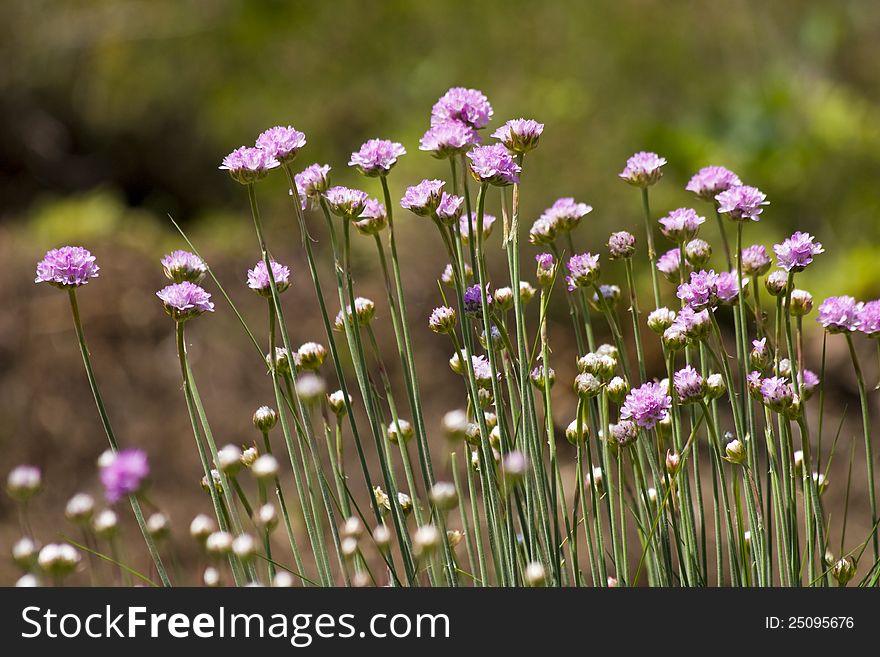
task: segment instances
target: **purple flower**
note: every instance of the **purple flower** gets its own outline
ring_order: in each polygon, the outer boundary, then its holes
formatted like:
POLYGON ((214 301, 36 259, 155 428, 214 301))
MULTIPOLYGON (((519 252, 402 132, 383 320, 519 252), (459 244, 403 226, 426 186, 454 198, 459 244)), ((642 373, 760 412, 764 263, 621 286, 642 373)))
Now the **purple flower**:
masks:
POLYGON ((442 197, 442 188, 446 185, 444 181, 436 179, 430 180, 426 179, 416 185, 408 187, 400 203, 402 208, 407 209, 419 216, 429 216, 437 209, 442 197))
POLYGON ((481 129, 487 125, 493 114, 493 110, 485 95, 480 90, 457 87, 448 90, 435 104, 432 109, 431 120, 431 125, 436 126, 451 120, 460 121, 475 129, 481 129))
POLYGON ((346 219, 354 219, 360 216, 369 197, 367 193, 362 191, 342 186, 336 186, 329 189, 325 194, 325 198, 332 213, 346 219))
POLYGON ((478 182, 502 186, 518 183, 521 167, 514 161, 509 150, 502 143, 476 147, 467 153, 467 157, 471 160, 470 169, 473 176, 478 182))
MULTIPOLYGON (((737 275, 735 270, 731 272, 722 272, 718 274, 716 290, 718 299, 724 304, 732 304, 737 301, 741 289, 737 282, 737 275)), ((748 284, 748 279, 743 279, 743 287, 748 284)))
POLYGON ((760 386, 760 391, 765 405, 777 411, 783 410, 792 403, 794 395, 793 388, 787 379, 775 376, 762 379, 760 386))
POLYGON ((480 144, 479 134, 469 125, 461 121, 452 119, 432 126, 422 137, 420 141, 420 150, 430 152, 435 157, 441 159, 451 157, 463 153, 472 147, 480 144))
POLYGON ((623 259, 632 257, 635 253, 636 237, 627 231, 620 231, 611 234, 607 244, 609 251, 609 259, 614 260, 623 259))
POLYGON ((311 201, 313 207, 317 207, 321 195, 326 192, 329 186, 329 173, 332 168, 328 165, 320 165, 316 163, 307 167, 294 177, 297 190, 300 197, 303 209, 307 207, 307 201, 311 201))
POLYGON ((685 242, 694 238, 700 225, 705 222, 705 218, 697 214, 693 209, 687 208, 679 208, 672 211, 665 217, 659 220, 662 234, 673 242, 680 243, 685 242))
POLYGON ((662 176, 662 167, 667 163, 666 159, 652 152, 637 152, 628 159, 625 168, 618 176, 630 184, 642 188, 646 188, 656 183, 662 176))
POLYGON ((407 153, 402 144, 388 140, 370 139, 361 146, 360 150, 352 153, 349 165, 357 168, 365 175, 373 177, 386 175, 396 163, 399 157, 407 153))
POLYGON ((559 230, 564 231, 569 231, 575 228, 579 223, 582 218, 592 211, 592 207, 584 203, 577 203, 573 197, 564 197, 556 200, 553 205, 542 213, 541 219, 548 222, 559 230))
POLYGON ((701 200, 712 202, 718 194, 725 191, 734 186, 740 186, 741 182, 737 175, 724 167, 718 166, 709 166, 701 169, 692 177, 686 186, 686 190, 695 193, 701 200))
POLYGON ((277 126, 267 130, 260 134, 256 141, 256 147, 266 152, 280 163, 286 163, 292 161, 296 156, 299 150, 305 146, 306 142, 305 134, 290 126, 277 126))
POLYGON ((673 281, 679 280, 681 260, 680 248, 675 248, 669 250, 658 258, 656 263, 656 267, 668 280, 673 281))
POLYGON ((746 377, 747 387, 752 396, 759 399, 761 398, 761 389, 762 377, 760 372, 752 370, 746 377))
POLYGON ((771 263, 770 259, 764 246, 755 244, 745 248, 741 253, 742 270, 744 275, 751 276, 758 276, 762 275, 768 271, 771 263))
MULTIPOLYGON (((459 231, 463 245, 469 244, 471 235, 477 236, 477 213, 472 211, 469 221, 467 216, 462 216, 459 221, 459 231)), ((486 240, 491 234, 493 226, 496 220, 496 216, 484 213, 482 225, 482 240, 486 240)))
MULTIPOLYGON (((453 195, 443 192, 441 195, 441 200, 437 207, 436 212, 437 216, 444 224, 451 225, 458 221, 461 216, 463 210, 464 198, 460 196, 453 195)), ((488 215, 484 215, 484 220, 488 215)))
POLYGON ((578 288, 588 287, 594 283, 598 278, 599 274, 599 256, 588 252, 571 256, 566 264, 570 274, 566 277, 569 292, 573 291, 578 288))
POLYGON ((627 396, 620 412, 620 418, 625 419, 631 419, 639 426, 649 430, 654 428, 657 423, 665 419, 673 401, 665 389, 655 382, 648 382, 630 392, 627 396))
POLYGON ((112 458, 101 464, 100 473, 100 478, 105 490, 105 496, 110 503, 115 503, 123 497, 137 493, 141 488, 145 479, 149 476, 150 468, 146 453, 139 449, 125 449, 112 454, 112 458))
POLYGON ((498 140, 514 153, 523 154, 536 148, 540 137, 544 129, 544 125, 533 120, 520 118, 508 121, 491 135, 498 140))
POLYGON ((829 333, 840 333, 851 332, 859 328, 859 316, 863 309, 863 305, 850 296, 835 296, 825 299, 819 307, 817 321, 822 324, 829 333))
POLYGON ((800 386, 803 399, 806 400, 810 398, 820 383, 819 377, 813 372, 807 369, 803 369, 801 373, 798 375, 798 379, 800 386))
POLYGON ((716 195, 715 199, 718 203, 718 211, 729 215, 731 219, 738 221, 758 221, 764 205, 768 205, 765 194, 755 187, 740 185, 736 185, 716 195))
POLYGON ((705 384, 704 380, 700 373, 688 364, 686 367, 674 373, 673 380, 674 388, 679 399, 683 403, 687 403, 697 401, 703 397, 705 384))
POLYGON ((368 199, 365 204, 363 212, 359 215, 359 219, 353 222, 356 229, 361 233, 365 235, 376 235, 382 231, 388 224, 388 219, 385 205, 374 199, 368 199))
POLYGON ((251 148, 242 146, 228 154, 223 160, 219 169, 228 171, 233 179, 242 184, 251 184, 264 177, 270 170, 279 166, 280 162, 267 151, 259 148, 251 148))
POLYGON ((99 268, 93 255, 83 247, 71 246, 65 246, 60 248, 48 251, 42 260, 37 265, 35 283, 46 282, 58 288, 74 288, 88 283, 90 278, 98 277, 99 268))
POLYGON ((685 306, 677 314, 671 326, 672 329, 682 333, 687 337, 694 340, 699 340, 707 336, 711 325, 711 321, 708 310, 696 311, 689 306, 685 306))
POLYGON ((612 440, 621 446, 625 446, 631 444, 637 439, 639 430, 637 425, 630 420, 622 420, 621 422, 609 425, 609 433, 612 440))
MULTIPOLYGON (((482 312, 481 287, 476 284, 467 288, 464 293, 464 308, 466 313, 473 316, 480 316, 482 312)), ((487 285, 486 296, 487 307, 492 305, 492 297, 488 290, 487 285)))
POLYGON ((536 274, 539 284, 544 287, 549 287, 553 282, 555 275, 555 261, 553 255, 549 253, 536 254, 537 270, 536 274))
POLYGON ((880 337, 880 300, 873 300, 863 304, 858 315, 857 322, 858 320, 857 329, 869 337, 880 337))
POLYGON ((187 281, 167 286, 156 293, 164 305, 166 312, 179 323, 198 316, 205 312, 213 312, 215 306, 210 300, 211 295, 198 285, 187 281))
POLYGON ((774 245, 773 249, 776 254, 779 267, 788 272, 801 272, 812 262, 814 256, 825 252, 820 242, 814 242, 814 237, 808 233, 797 231, 782 243, 774 245))
MULTIPOLYGON (((271 291, 269 275, 265 262, 261 260, 256 263, 253 269, 247 271, 247 281, 248 287, 260 295, 268 298, 271 297, 271 291)), ((282 293, 288 289, 290 285, 290 272, 289 268, 278 263, 273 260, 271 262, 272 274, 278 293, 282 293)))
POLYGON ((752 340, 753 352, 762 358, 766 355, 768 355, 767 338, 765 337, 759 340, 758 339, 752 340))
POLYGON ((703 270, 697 272, 692 272, 690 278, 690 282, 679 285, 676 296, 696 311, 702 310, 714 305, 717 300, 718 275, 712 270, 707 271, 703 270))
POLYGON ((197 283, 201 281, 207 272, 207 266, 199 256, 184 250, 176 250, 162 258, 161 263, 166 277, 176 283, 187 281, 197 283))
POLYGON ((475 381, 479 387, 488 387, 492 381, 492 375, 491 364, 485 356, 481 355, 471 355, 472 365, 475 381))
POLYGON ((559 227, 558 223, 547 219, 542 216, 535 220, 529 232, 529 239, 532 244, 539 245, 545 245, 552 244, 558 236, 559 227))

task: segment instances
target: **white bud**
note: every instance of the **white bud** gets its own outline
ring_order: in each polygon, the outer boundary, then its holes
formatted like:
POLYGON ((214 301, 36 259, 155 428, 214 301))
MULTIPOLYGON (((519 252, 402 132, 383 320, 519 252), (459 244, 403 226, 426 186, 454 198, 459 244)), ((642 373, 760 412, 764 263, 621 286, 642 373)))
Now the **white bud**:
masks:
POLYGON ((51 575, 58 577, 69 574, 74 571, 81 559, 79 552, 69 544, 48 544, 40 550, 38 557, 39 566, 46 572, 51 575))
POLYGON ((294 586, 294 578, 288 571, 278 571, 275 575, 272 581, 272 587, 283 588, 289 588, 294 586))
POLYGON ((26 500, 36 494, 40 489, 42 484, 40 471, 37 467, 28 465, 19 465, 10 472, 7 479, 7 490, 10 496, 19 500, 26 500))
POLYGON ((372 538, 381 551, 387 549, 390 544, 391 538, 391 534, 389 529, 383 524, 379 524, 373 531, 372 538))
POLYGON ((28 573, 19 578, 15 583, 15 587, 26 588, 39 587, 40 583, 36 576, 32 574, 28 573))
POLYGON ((29 537, 23 537, 14 544, 12 550, 12 555, 15 562, 22 568, 26 570, 30 569, 35 563, 37 558, 38 550, 36 543, 29 537))
POLYGON ((340 543, 340 549, 343 556, 348 559, 351 559, 355 557, 358 551, 358 540, 351 536, 347 536, 342 539, 340 543))
POLYGON ((527 564, 524 574, 524 579, 526 584, 531 587, 543 587, 546 583, 546 575, 544 567, 540 562, 533 561, 527 564))
POLYGON ((229 554, 231 552, 234 539, 230 533, 222 531, 218 531, 209 535, 206 540, 205 545, 206 551, 210 554, 217 556, 229 554))
POLYGON ((160 540, 168 537, 170 530, 170 522, 167 516, 159 511, 149 516, 146 522, 146 527, 149 534, 155 539, 160 540))
POLYGON ((220 574, 217 568, 209 567, 204 570, 203 576, 203 581, 206 587, 217 587, 220 582, 220 574))
POLYGON ((254 462, 251 468, 253 475, 258 479, 270 479, 274 478, 278 475, 279 467, 278 461, 270 454, 264 454, 257 458, 254 462))
POLYGON ((234 476, 238 471, 241 465, 242 451, 238 446, 230 444, 225 446, 218 451, 216 467, 226 474, 234 476))
POLYGON ((266 503, 258 508, 255 515, 255 522, 257 526, 265 531, 271 531, 278 525, 278 519, 275 507, 271 504, 266 503))
POLYGON ((363 535, 365 530, 363 524, 359 518, 355 516, 348 517, 343 525, 342 532, 343 535, 352 537, 359 540, 363 535))
POLYGON ((234 554, 244 561, 252 559, 257 554, 257 545, 255 539, 249 534, 245 533, 236 537, 232 543, 232 550, 234 554))
POLYGON ((78 524, 85 524, 89 522, 94 512, 95 501, 92 496, 85 493, 79 493, 72 496, 66 505, 65 514, 68 519, 78 524))
POLYGON ((118 518, 116 513, 110 509, 105 509, 98 513, 93 520, 93 529, 98 536, 102 538, 110 538, 114 536, 118 529, 118 518))
POLYGON ((198 514, 192 521, 190 527, 190 533, 193 538, 199 541, 203 541, 216 530, 216 523, 212 518, 204 514, 198 514))
POLYGON ((422 526, 417 529, 413 537, 414 548, 418 556, 426 556, 436 550, 439 545, 440 539, 440 535, 437 529, 434 525, 427 524, 422 526))

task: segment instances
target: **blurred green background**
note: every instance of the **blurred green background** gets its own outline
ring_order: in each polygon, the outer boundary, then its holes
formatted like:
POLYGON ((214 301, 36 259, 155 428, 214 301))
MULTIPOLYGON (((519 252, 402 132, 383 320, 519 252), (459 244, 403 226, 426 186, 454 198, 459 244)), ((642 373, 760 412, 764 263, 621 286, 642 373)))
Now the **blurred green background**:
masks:
MULTIPOLYGON (((98 256, 103 276, 80 295, 97 367, 125 442, 147 447, 155 464, 156 499, 183 509, 176 520, 184 532, 191 507, 207 508, 198 487, 199 470, 179 389, 169 322, 152 294, 163 282, 155 259, 182 244, 165 216, 178 218, 232 289, 248 317, 262 322, 261 303, 236 283, 257 256, 243 190, 217 169, 223 155, 274 124, 293 124, 309 137, 298 163, 329 162, 336 183, 379 188, 347 169, 348 154, 371 136, 401 140, 409 151, 390 177, 395 198, 421 178, 447 175, 446 164, 417 151, 433 103, 449 86, 472 86, 485 91, 496 111, 490 130, 509 118, 530 117, 547 124, 540 146, 526 161, 521 211, 527 224, 558 196, 572 195, 595 206, 577 233, 578 247, 600 250, 611 230, 632 229, 643 240, 639 194, 616 177, 633 151, 654 150, 669 159, 663 180, 651 192, 655 215, 698 202, 682 189, 693 171, 708 164, 724 164, 767 193, 771 204, 745 239, 770 246, 797 228, 814 233, 827 249, 798 281, 818 298, 834 293, 870 298, 880 295, 880 54, 880 3, 864 0, 681 2, 638 0, 578 2, 414 2, 190 0, 33 0, 0 2, 0 256, 5 261, 0 287, 0 473, 22 460, 41 464, 55 483, 45 493, 56 517, 65 499, 81 488, 96 490, 93 461, 104 447, 76 351, 63 294, 32 286, 34 264, 47 249, 66 243, 85 244, 98 256)), ((251 441, 250 412, 270 398, 271 388, 226 309, 194 329, 193 359, 223 443, 251 441)), ((321 332, 281 176, 272 176, 259 189, 278 258, 290 262, 302 283, 285 296, 296 312, 295 340, 320 339, 321 332)), ((398 212, 411 320, 420 322, 438 301, 439 245, 426 240, 423 220, 398 212)), ((423 329, 416 339, 423 373, 448 358, 448 349, 423 329)), ((371 249, 361 247, 359 266, 364 291, 382 299, 371 249)), ((839 393, 852 410, 857 402, 842 343, 829 356, 844 372, 839 393)), ((16 538, 14 509, 0 500, 0 545, 16 538)), ((461 400, 458 389, 430 400, 432 418, 461 400)), ((442 367, 436 383, 454 387, 456 379, 442 367)), ((564 312, 558 313, 559 340, 568 336, 564 312)), ((822 333, 812 328, 814 365, 822 333)), ((716 240, 714 222, 708 222, 703 237, 716 240)))

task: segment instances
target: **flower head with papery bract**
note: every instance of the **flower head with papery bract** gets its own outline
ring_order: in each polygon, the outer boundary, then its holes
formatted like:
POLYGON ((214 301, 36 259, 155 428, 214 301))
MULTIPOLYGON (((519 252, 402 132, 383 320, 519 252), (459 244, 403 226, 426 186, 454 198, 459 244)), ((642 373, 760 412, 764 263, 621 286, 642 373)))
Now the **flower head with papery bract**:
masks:
POLYGON ((355 219, 361 214, 369 197, 367 193, 363 191, 342 186, 336 186, 329 189, 324 195, 327 202, 332 213, 345 219, 355 219))
POLYGON ((814 256, 825 252, 822 243, 814 242, 815 238, 808 233, 797 231, 781 243, 774 245, 773 249, 777 257, 778 266, 788 272, 801 272, 812 262, 814 256))
POLYGON ((666 159, 661 157, 655 153, 642 151, 634 154, 628 159, 625 167, 622 172, 618 174, 620 178, 632 185, 645 188, 654 184, 662 177, 662 167, 667 163, 666 159))
POLYGON ((177 321, 185 321, 198 316, 205 312, 213 312, 215 306, 210 300, 211 295, 198 285, 186 281, 167 286, 156 293, 164 305, 166 312, 177 321))
POLYGON ((304 210, 309 202, 316 209, 319 205, 319 200, 322 194, 326 192, 329 186, 329 173, 332 168, 328 165, 320 165, 316 163, 307 167, 302 171, 294 176, 296 187, 304 210))
MULTIPOLYGON (((463 197, 449 194, 442 191, 440 203, 437 205, 436 214, 440 221, 447 225, 452 225, 459 220, 462 214, 465 199, 463 197)), ((486 217, 490 215, 484 215, 484 222, 486 217)))
POLYGON ((681 261, 681 254, 679 248, 672 248, 657 259, 656 266, 657 270, 661 272, 667 279, 674 282, 679 280, 681 261))
MULTIPOLYGON (((253 269, 247 271, 247 285, 259 295, 267 298, 271 297, 271 290, 268 270, 264 261, 260 260, 255 265, 253 269)), ((280 264, 273 260, 270 264, 277 291, 281 293, 287 290, 290 285, 290 271, 288 267, 280 264)))
POLYGON ((692 208, 679 208, 672 211, 665 217, 659 220, 662 234, 673 242, 680 243, 685 242, 694 238, 701 224, 705 223, 705 218, 698 215, 692 208))
POLYGON ((491 365, 486 356, 481 355, 477 356, 472 354, 472 365, 475 381, 479 387, 487 387, 492 383, 491 365))
POLYGON ((620 418, 625 419, 631 419, 639 426, 646 429, 653 429, 657 423, 666 418, 672 403, 671 397, 664 388, 655 382, 648 382, 630 392, 627 396, 620 412, 620 418))
POLYGON ((142 449, 126 449, 111 454, 111 458, 101 464, 100 477, 108 502, 115 503, 123 497, 137 493, 141 488, 150 471, 147 455, 142 449))
MULTIPOLYGON (((477 316, 481 315, 482 307, 482 292, 479 285, 474 285, 469 287, 465 290, 463 299, 465 312, 473 316, 477 316)), ((486 300, 487 306, 491 306, 493 300, 487 285, 486 296, 486 300)))
POLYGON ((491 135, 498 140, 514 153, 523 154, 532 150, 537 147, 539 139, 544 129, 544 125, 533 120, 520 118, 508 121, 491 135))
POLYGON ((711 325, 711 319, 708 310, 695 311, 691 306, 685 306, 676 315, 671 327, 684 334, 690 339, 695 340, 699 340, 707 336, 711 325))
POLYGON ((368 199, 365 204, 363 212, 359 216, 358 220, 352 223, 360 233, 366 235, 376 235, 382 231, 388 224, 387 211, 385 205, 375 199, 368 199))
POLYGON ((863 304, 858 314, 857 321, 857 329, 869 337, 880 337, 880 300, 873 300, 863 304))
POLYGON ((519 175, 521 168, 514 160, 509 150, 502 144, 494 144, 474 148, 466 154, 471 162, 470 167, 471 174, 478 182, 501 186, 511 185, 519 182, 519 175))
POLYGON ((228 171, 233 179, 242 184, 251 184, 264 177, 270 170, 279 166, 279 161, 268 152, 259 148, 252 148, 243 146, 229 153, 223 160, 219 169, 228 171))
POLYGON ((761 379, 760 390, 765 405, 776 411, 782 410, 791 404, 794 394, 793 388, 787 379, 775 376, 761 379))
POLYGON ((555 261, 553 255, 549 253, 541 253, 536 256, 537 267, 536 274, 539 284, 544 287, 549 287, 553 282, 555 275, 555 261))
POLYGON ((714 305, 717 301, 717 297, 718 275, 712 270, 707 271, 703 270, 697 272, 692 272, 690 278, 690 282, 679 285, 676 296, 696 311, 702 310, 714 305))
POLYGON ((554 225, 558 230, 565 231, 569 231, 575 228, 579 223, 582 218, 592 211, 593 207, 583 203, 576 202, 574 198, 570 197, 564 197, 556 200, 553 205, 542 213, 540 218, 554 225))
POLYGON ((486 96, 480 90, 455 87, 448 90, 433 106, 431 116, 431 125, 436 126, 451 120, 461 121, 475 129, 481 129, 487 125, 493 114, 493 110, 486 96))
POLYGON ((737 175, 724 167, 718 166, 708 166, 699 170, 689 181, 685 189, 696 194, 701 200, 713 202, 718 194, 725 191, 734 186, 741 186, 741 181, 737 175))
POLYGON ((810 398, 820 382, 819 376, 809 369, 804 369, 798 375, 802 396, 805 400, 810 398))
POLYGON ((566 264, 570 274, 566 277, 569 292, 573 291, 578 288, 590 287, 598 278, 599 274, 599 256, 588 252, 571 256, 566 264))
POLYGON ((741 253, 742 270, 744 275, 749 276, 761 276, 769 270, 771 263, 770 259, 764 246, 756 244, 743 249, 741 253))
POLYGON ((819 307, 817 321, 824 326, 829 333, 847 333, 859 329, 859 316, 863 308, 863 304, 859 303, 851 296, 834 296, 825 299, 819 307))
POLYGON ((480 136, 473 127, 459 120, 449 120, 433 126, 425 132, 420 141, 420 150, 430 152, 434 157, 441 159, 455 156, 464 153, 472 147, 481 144, 480 136))
POLYGON ((359 151, 353 152, 348 165, 355 167, 365 175, 372 177, 383 176, 387 174, 397 162, 398 158, 406 154, 406 151, 402 144, 388 140, 370 139, 362 145, 359 151))
POLYGON ((161 263, 166 277, 176 283, 187 281, 197 283, 203 279, 207 272, 207 264, 198 256, 185 250, 176 250, 162 257, 161 263))
MULTIPOLYGON (((716 288, 717 296, 720 302, 724 304, 732 304, 737 301, 741 288, 737 283, 737 275, 735 270, 731 272, 722 272, 718 274, 716 288)), ((749 280, 744 278, 742 288, 745 288, 749 280)))
MULTIPOLYGON (((467 216, 460 217, 459 222, 459 232, 463 244, 469 245, 471 236, 477 237, 478 218, 477 213, 472 211, 469 222, 467 216)), ((484 241, 490 237, 496 218, 494 215, 484 214, 482 222, 482 233, 481 238, 484 241)))
POLYGON ((35 282, 39 283, 46 282, 58 288, 74 288, 87 284, 91 278, 97 277, 100 269, 96 263, 95 257, 85 248, 76 246, 65 246, 60 248, 48 251, 42 260, 37 264, 35 282))
POLYGON ((529 231, 529 240, 532 244, 539 245, 548 245, 553 243, 556 239, 558 235, 559 229, 558 223, 547 219, 542 216, 535 220, 529 231))
POLYGON ((611 234, 607 244, 609 251, 609 259, 614 260, 623 259, 632 257, 635 252, 636 239, 634 235, 626 231, 619 231, 611 234))
POLYGON ((734 221, 758 221, 763 210, 762 206, 770 204, 766 201, 766 195, 754 186, 736 185, 718 194, 714 197, 718 203, 718 212, 727 214, 734 221))
POLYGON ((408 187, 400 203, 401 207, 408 210, 419 216, 430 216, 433 211, 438 207, 442 197, 442 188, 446 185, 444 181, 437 179, 430 180, 426 178, 416 185, 408 187))
POLYGON ((259 135, 256 141, 256 147, 265 151, 280 163, 287 163, 293 161, 297 154, 306 144, 305 134, 290 126, 276 126, 265 131, 259 135))
POLYGON ((677 396, 682 403, 687 403, 700 400, 704 395, 705 389, 705 383, 701 374, 691 366, 687 365, 686 367, 674 373, 673 380, 673 385, 677 396))

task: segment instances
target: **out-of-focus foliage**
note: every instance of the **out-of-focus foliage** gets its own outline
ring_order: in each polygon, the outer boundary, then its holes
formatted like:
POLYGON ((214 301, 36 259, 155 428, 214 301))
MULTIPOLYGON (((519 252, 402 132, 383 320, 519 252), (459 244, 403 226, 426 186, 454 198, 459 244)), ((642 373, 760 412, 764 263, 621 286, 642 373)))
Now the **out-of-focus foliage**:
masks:
MULTIPOLYGON (((143 207, 161 218, 169 212, 186 220, 240 206, 242 195, 215 170, 222 155, 273 123, 292 123, 309 135, 304 159, 331 162, 338 182, 354 181, 345 164, 349 153, 369 136, 394 137, 411 151, 394 174, 395 191, 426 175, 445 175, 446 167, 417 152, 418 138, 427 126, 430 104, 451 85, 483 88, 496 108, 494 126, 509 117, 532 116, 548 124, 541 147, 528 158, 523 204, 528 219, 559 195, 577 195, 596 207, 590 219, 598 232, 580 236, 595 249, 612 228, 638 225, 638 196, 615 179, 627 155, 641 148, 658 151, 670 160, 664 183, 656 187, 654 206, 658 213, 691 201, 681 189, 692 171, 708 163, 725 164, 765 191, 772 203, 754 236, 764 235, 769 243, 796 227, 816 233, 829 251, 813 272, 819 289, 857 243, 861 261, 876 261, 880 224, 877 181, 880 170, 880 67, 876 44, 880 26, 880 4, 856 0, 699 3, 656 0, 618 0, 611 2, 405 2, 252 2, 244 0, 28 1, 0 5, 0 185, 4 217, 35 215, 46 230, 46 200, 101 187, 130 207, 143 207)), ((854 294, 876 293, 867 279, 848 276, 842 282, 854 294)), ((57 240, 70 236, 69 221, 58 224, 57 240)), ((284 201, 279 175, 274 197, 284 201)))

